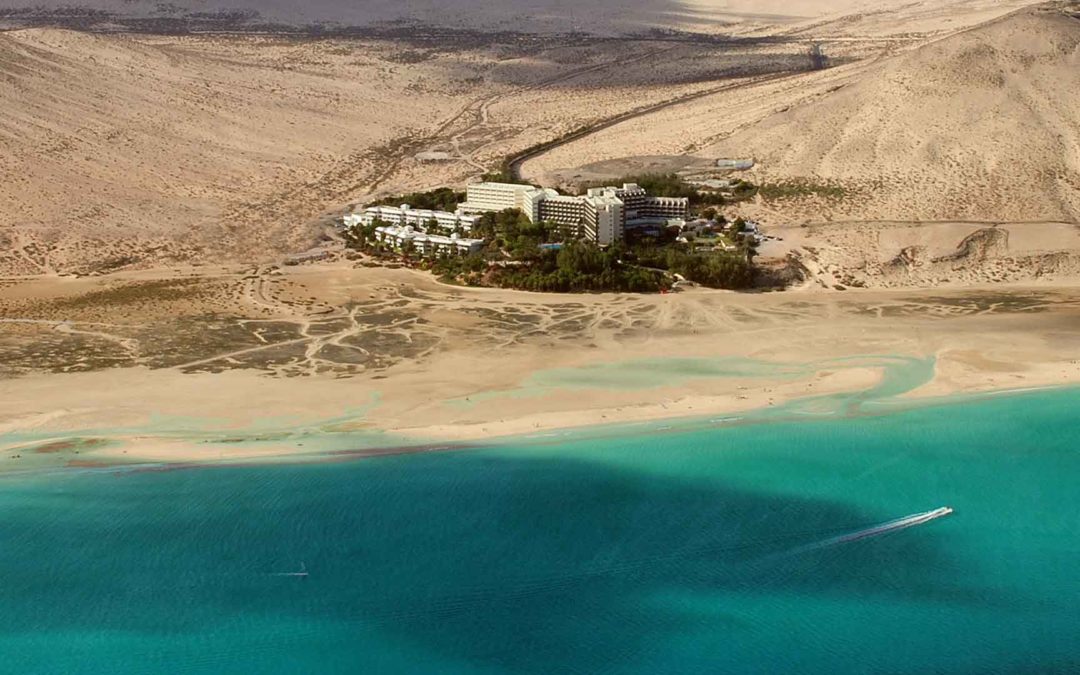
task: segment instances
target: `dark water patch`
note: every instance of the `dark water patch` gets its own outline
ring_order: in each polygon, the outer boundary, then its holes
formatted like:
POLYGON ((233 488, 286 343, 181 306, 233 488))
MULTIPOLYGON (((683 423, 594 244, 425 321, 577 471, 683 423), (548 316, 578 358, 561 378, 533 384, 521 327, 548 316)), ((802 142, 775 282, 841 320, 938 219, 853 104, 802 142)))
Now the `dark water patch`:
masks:
MULTIPOLYGON (((583 461, 472 455, 396 458, 345 467, 312 467, 290 472, 286 485, 274 469, 129 475, 103 499, 92 485, 73 486, 65 500, 92 499, 95 513, 82 510, 53 514, 46 537, 33 537, 25 528, 41 526, 18 506, 2 530, 7 540, 19 541, 20 557, 40 562, 21 571, 8 549, 0 557, 6 575, 4 632, 93 630, 197 633, 226 616, 249 614, 284 617, 319 616, 393 634, 452 658, 520 672, 550 672, 552 658, 573 652, 578 669, 594 672, 627 659, 626 646, 686 630, 695 618, 648 604, 650 596, 736 592, 884 593, 898 576, 918 578, 918 570, 952 566, 947 550, 936 536, 878 541, 845 552, 846 564, 818 567, 832 551, 793 562, 762 564, 763 557, 844 523, 865 524, 870 516, 826 500, 793 500, 685 480, 659 479, 583 461), (552 628, 567 616, 610 616, 601 628, 619 639, 598 641, 593 633, 552 628), (266 573, 286 567, 304 559, 314 575, 300 585, 284 586, 266 573), (67 541, 64 556, 53 553, 53 541, 67 541), (161 499, 185 508, 148 507, 161 499)), ((985 595, 956 587, 951 594, 985 595)), ((918 589, 929 598, 940 589, 918 589)))

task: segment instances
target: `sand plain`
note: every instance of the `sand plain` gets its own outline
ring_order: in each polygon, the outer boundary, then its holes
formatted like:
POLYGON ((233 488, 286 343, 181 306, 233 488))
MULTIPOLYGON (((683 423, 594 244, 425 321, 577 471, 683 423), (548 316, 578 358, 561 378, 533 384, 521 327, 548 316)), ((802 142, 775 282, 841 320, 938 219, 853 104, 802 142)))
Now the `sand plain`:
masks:
POLYGON ((5 435, 4 465, 9 471, 44 463, 133 460, 195 462, 312 452, 327 446, 312 436, 323 433, 348 447, 464 442, 598 424, 737 413, 810 396, 870 389, 898 359, 933 360, 933 375, 907 395, 916 397, 1080 383, 1080 293, 1075 286, 1053 285, 914 290, 806 291, 758 294, 693 291, 670 295, 549 295, 445 286, 419 270, 375 268, 344 262, 264 270, 221 270, 210 285, 206 277, 176 276, 166 284, 144 272, 75 280, 26 280, 3 287, 0 350, 7 376, 0 381, 0 430, 5 435), (77 439, 104 439, 101 445, 35 455, 27 449, 77 439))

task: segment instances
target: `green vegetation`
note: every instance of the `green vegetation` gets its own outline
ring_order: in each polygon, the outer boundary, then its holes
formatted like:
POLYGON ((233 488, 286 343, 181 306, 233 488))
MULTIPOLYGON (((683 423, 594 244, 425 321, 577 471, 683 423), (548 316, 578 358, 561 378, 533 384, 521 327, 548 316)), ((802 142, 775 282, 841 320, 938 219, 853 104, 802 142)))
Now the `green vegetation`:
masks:
MULTIPOLYGON (((753 286, 753 238, 741 234, 745 224, 738 218, 726 233, 719 229, 726 221, 716 208, 733 199, 745 199, 756 194, 758 187, 744 181, 736 181, 727 196, 698 190, 675 173, 628 176, 617 181, 641 185, 650 195, 688 198, 701 216, 713 222, 713 226, 679 236, 679 230, 661 228, 659 234, 635 237, 627 248, 618 244, 605 249, 581 240, 578 229, 547 222, 533 223, 517 209, 481 214, 469 236, 486 240, 484 250, 465 256, 443 253, 434 260, 419 262, 447 282, 551 292, 587 292, 591 291, 654 292, 671 287, 675 275, 710 288, 743 289, 753 286)), ((380 204, 410 203, 419 208, 452 210, 465 195, 445 189, 381 200, 380 204)), ((344 234, 349 247, 383 255, 391 251, 374 237, 376 227, 385 224, 376 219, 370 226, 354 228, 344 234)), ((485 180, 513 180, 505 173, 485 176, 485 180)), ((407 261, 413 257, 413 250, 397 252, 407 261)))
POLYGON ((611 180, 587 183, 579 186, 582 192, 592 187, 619 186, 625 183, 635 183, 646 190, 651 196, 664 197, 684 197, 689 199, 691 204, 698 203, 702 200, 703 194, 674 173, 661 174, 657 173, 646 173, 648 174, 631 175, 611 180))
POLYGON ((723 191, 700 189, 688 183, 676 173, 648 173, 644 174, 629 175, 609 180, 580 184, 579 189, 583 192, 591 187, 617 186, 626 183, 636 183, 651 195, 661 197, 680 197, 687 198, 692 212, 710 219, 716 216, 716 207, 751 199, 759 190, 753 183, 739 179, 734 180, 730 189, 723 191))
POLYGON ((549 223, 532 223, 517 210, 511 209, 497 213, 484 214, 473 234, 490 241, 484 252, 465 256, 444 255, 432 263, 432 271, 448 282, 550 292, 618 291, 623 292, 654 292, 670 287, 672 273, 711 288, 746 289, 752 284, 753 270, 750 261, 753 250, 743 237, 735 237, 741 247, 734 251, 697 251, 669 240, 662 243, 639 246, 628 252, 620 244, 603 249, 591 243, 575 240, 576 234, 549 223), (565 242, 558 248, 543 245, 561 241, 565 242))
POLYGON ((457 255, 443 255, 435 259, 431 266, 431 271, 446 283, 461 283, 471 286, 484 286, 484 277, 489 267, 490 262, 483 253, 475 253, 463 256, 457 255))
POLYGON ((664 270, 679 275, 688 280, 708 287, 730 289, 745 289, 751 287, 753 280, 753 268, 746 250, 734 251, 692 251, 672 246, 644 246, 634 249, 633 256, 638 264, 648 267, 664 270))
POLYGON ((204 281, 187 278, 175 278, 147 281, 139 281, 121 284, 75 296, 54 301, 53 306, 60 309, 71 310, 109 306, 113 307, 139 305, 154 302, 160 302, 186 300, 202 297, 212 292, 204 281))
POLYGON ((560 292, 605 291, 634 292, 655 292, 668 286, 663 275, 655 271, 624 263, 620 258, 621 251, 615 246, 603 251, 594 244, 576 241, 565 244, 559 251, 544 251, 538 260, 528 267, 503 269, 496 277, 496 283, 501 286, 535 291, 560 292))
POLYGON ((493 242, 497 249, 513 248, 518 242, 518 237, 523 237, 527 240, 534 240, 536 244, 543 243, 548 233, 548 229, 544 223, 532 223, 519 209, 508 209, 498 212, 489 212, 481 214, 474 226, 471 236, 493 242))
POLYGON ((377 227, 387 225, 387 223, 376 217, 370 225, 348 228, 343 231, 346 247, 357 250, 368 250, 378 243, 375 239, 375 231, 377 227))
POLYGON ((508 168, 504 166, 497 171, 485 173, 481 176, 481 180, 485 182, 492 182, 525 185, 533 185, 531 182, 515 177, 508 168))
POLYGON ((399 206, 403 204, 408 204, 414 208, 421 209, 447 211, 454 212, 460 202, 466 201, 466 193, 454 190, 450 188, 443 187, 425 192, 417 192, 384 198, 368 204, 365 206, 399 206))
POLYGON ((817 183, 803 179, 778 183, 765 183, 758 188, 758 192, 765 200, 777 200, 810 196, 818 196, 827 198, 838 199, 846 196, 846 190, 841 186, 823 183, 817 183))
POLYGON ((759 193, 759 188, 750 182, 742 179, 735 179, 732 183, 730 201, 739 202, 749 200, 759 193))
POLYGON ((481 237, 490 242, 484 251, 466 256, 445 255, 435 260, 431 269, 445 281, 547 292, 623 291, 628 292, 655 292, 667 286, 665 274, 623 262, 621 248, 616 246, 603 250, 594 244, 573 240, 577 233, 552 223, 532 223, 517 208, 499 212, 483 214, 471 235, 481 237), (562 243, 558 248, 544 245, 562 243))
POLYGON ((629 264, 621 260, 621 250, 617 247, 609 247, 606 251, 588 242, 573 241, 565 244, 558 250, 535 248, 528 253, 526 260, 499 261, 488 267, 484 276, 480 277, 482 266, 489 264, 479 255, 437 261, 434 270, 445 278, 464 274, 466 283, 490 285, 501 287, 543 292, 582 292, 595 291, 638 292, 656 292, 668 285, 664 273, 629 264))

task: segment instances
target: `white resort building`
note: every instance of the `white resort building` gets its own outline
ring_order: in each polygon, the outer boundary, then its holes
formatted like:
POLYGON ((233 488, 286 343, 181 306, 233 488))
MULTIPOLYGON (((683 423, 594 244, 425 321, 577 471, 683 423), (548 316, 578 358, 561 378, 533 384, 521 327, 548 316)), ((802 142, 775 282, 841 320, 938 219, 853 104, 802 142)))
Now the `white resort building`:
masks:
POLYGON ((550 222, 573 229, 570 234, 606 245, 622 240, 627 228, 668 224, 672 221, 684 221, 688 214, 689 204, 686 198, 652 197, 638 185, 631 183, 618 187, 590 188, 585 195, 577 196, 560 195, 555 189, 513 184, 483 182, 468 185, 466 202, 459 207, 460 212, 469 213, 517 208, 532 222, 550 222))
POLYGON ((455 212, 415 209, 406 203, 400 206, 372 206, 343 217, 344 227, 370 226, 378 221, 382 223, 376 230, 378 239, 398 248, 410 240, 418 252, 429 255, 444 251, 467 253, 481 248, 483 241, 476 239, 465 239, 462 235, 471 234, 482 213, 517 208, 532 222, 552 223, 562 228, 564 235, 588 240, 606 246, 623 239, 627 229, 659 225, 684 224, 690 204, 686 198, 653 197, 637 184, 628 183, 620 187, 590 188, 585 195, 575 196, 560 195, 555 189, 516 184, 483 182, 468 185, 466 202, 460 204, 455 212))
POLYGON ((343 219, 344 227, 369 226, 376 220, 402 227, 411 226, 425 230, 437 230, 443 233, 471 233, 478 216, 466 215, 459 210, 456 212, 436 211, 424 209, 414 209, 406 203, 398 207, 390 206, 371 206, 358 213, 347 214, 343 219))
POLYGON ((539 189, 529 185, 487 182, 468 184, 466 202, 459 205, 459 211, 466 213, 478 213, 503 210, 513 208, 525 210, 524 204, 525 194, 539 189))
POLYGON ((480 251, 483 246, 483 240, 462 238, 456 232, 447 236, 420 231, 409 225, 402 226, 396 225, 376 226, 375 233, 376 239, 389 245, 400 251, 409 243, 417 253, 426 256, 434 256, 442 253, 463 255, 480 251))

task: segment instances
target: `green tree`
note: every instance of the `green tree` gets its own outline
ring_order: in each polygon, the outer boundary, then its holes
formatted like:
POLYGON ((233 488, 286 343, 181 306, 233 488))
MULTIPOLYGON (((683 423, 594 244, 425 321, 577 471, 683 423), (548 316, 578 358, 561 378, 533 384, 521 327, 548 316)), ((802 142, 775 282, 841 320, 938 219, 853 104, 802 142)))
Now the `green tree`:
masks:
POLYGON ((380 205, 397 206, 404 204, 408 204, 414 208, 447 211, 455 211, 459 203, 464 201, 467 193, 458 191, 446 187, 442 187, 431 191, 411 193, 386 197, 370 203, 366 206, 376 206, 380 205))

